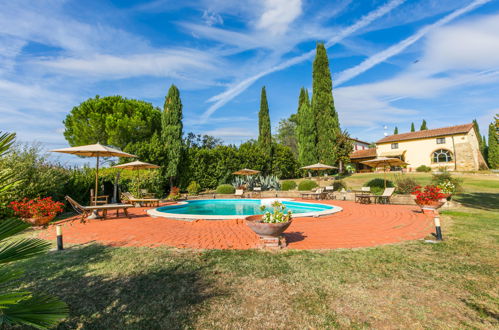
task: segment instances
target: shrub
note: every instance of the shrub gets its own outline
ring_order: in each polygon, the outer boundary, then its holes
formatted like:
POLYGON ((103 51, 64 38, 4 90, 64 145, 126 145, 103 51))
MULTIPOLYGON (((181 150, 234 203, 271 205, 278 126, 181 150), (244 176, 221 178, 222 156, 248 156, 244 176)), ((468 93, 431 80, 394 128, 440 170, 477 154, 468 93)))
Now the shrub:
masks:
POLYGON ((335 182, 334 180, 333 186, 335 191, 341 191, 339 190, 343 189, 347 190, 347 186, 345 182, 342 180, 336 180, 335 182))
POLYGON ((297 185, 295 181, 289 180, 291 181, 284 181, 281 186, 281 190, 286 191, 292 190, 296 189, 297 185))
POLYGON ((54 202, 50 196, 45 198, 38 198, 31 200, 29 200, 26 198, 21 201, 17 202, 15 201, 10 203, 10 206, 18 217, 23 218, 42 217, 55 216, 63 211, 64 204, 60 202, 54 202))
POLYGON ((177 200, 181 197, 180 190, 180 188, 173 186, 168 197, 168 199, 176 201, 177 200))
MULTIPOLYGON (((366 183, 364 186, 373 188, 375 187, 384 189, 385 187, 385 180, 382 178, 374 178, 366 183)), ((386 180, 386 187, 395 187, 392 181, 388 180, 386 180)))
POLYGON ((233 194, 235 193, 235 189, 232 185, 228 184, 222 184, 217 187, 216 192, 218 194, 233 194))
POLYGON ((425 165, 422 165, 416 168, 417 173, 418 172, 429 172, 431 171, 431 167, 429 167, 425 165))
POLYGON ((460 179, 453 177, 451 173, 445 170, 440 173, 436 173, 432 175, 432 182, 434 185, 441 186, 446 186, 450 187, 449 183, 453 185, 453 190, 452 192, 448 192, 446 193, 451 193, 458 192, 462 191, 462 179, 460 179))
POLYGON ((298 190, 303 191, 307 191, 312 190, 312 189, 317 187, 318 186, 316 182, 312 180, 304 180, 300 182, 298 186, 298 190))
POLYGON ((413 192, 416 186, 418 186, 417 182, 413 179, 410 177, 403 175, 401 175, 396 178, 396 189, 398 193, 403 194, 409 194, 413 192))
POLYGON ((201 190, 201 187, 196 181, 192 181, 187 188, 188 193, 191 195, 198 195, 201 190))

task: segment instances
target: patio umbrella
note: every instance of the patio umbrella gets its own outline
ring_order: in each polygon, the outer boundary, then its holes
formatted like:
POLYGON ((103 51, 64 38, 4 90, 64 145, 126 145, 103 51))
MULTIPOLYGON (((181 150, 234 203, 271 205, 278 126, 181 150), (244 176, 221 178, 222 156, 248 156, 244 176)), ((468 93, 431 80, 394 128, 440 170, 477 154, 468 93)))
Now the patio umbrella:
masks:
POLYGON ((99 158, 102 157, 128 157, 133 158, 137 156, 124 152, 120 150, 105 146, 98 143, 96 144, 82 146, 51 150, 51 152, 55 152, 91 157, 96 157, 96 166, 95 189, 95 203, 97 200, 98 192, 99 158))
POLYGON ((371 160, 362 161, 361 163, 372 167, 375 168, 383 166, 384 170, 384 185, 386 189, 386 167, 397 166, 408 165, 407 163, 398 158, 379 157, 371 160))
POLYGON ((140 169, 153 169, 160 168, 160 166, 140 161, 135 161, 131 162, 114 166, 112 167, 117 168, 131 170, 137 170, 137 179, 139 190, 139 195, 140 193, 140 169))
POLYGON ((317 163, 315 164, 302 167, 301 168, 301 169, 310 170, 320 171, 332 169, 337 169, 337 167, 324 164, 320 163, 317 163))
POLYGON ((233 172, 233 174, 238 175, 246 175, 246 176, 250 175, 254 175, 260 173, 260 171, 256 170, 248 169, 244 168, 246 169, 242 169, 235 172, 233 172))

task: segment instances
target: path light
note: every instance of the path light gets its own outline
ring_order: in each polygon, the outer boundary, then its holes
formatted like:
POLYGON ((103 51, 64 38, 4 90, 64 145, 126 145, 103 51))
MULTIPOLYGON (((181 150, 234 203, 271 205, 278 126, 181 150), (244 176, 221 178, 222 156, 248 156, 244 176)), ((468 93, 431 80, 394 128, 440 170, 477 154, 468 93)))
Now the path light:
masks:
POLYGON ((57 250, 63 250, 63 244, 62 229, 61 225, 56 225, 57 244, 57 250))
POLYGON ((436 230, 436 237, 437 241, 442 241, 442 234, 441 230, 440 221, 438 213, 436 213, 434 217, 434 222, 436 230))

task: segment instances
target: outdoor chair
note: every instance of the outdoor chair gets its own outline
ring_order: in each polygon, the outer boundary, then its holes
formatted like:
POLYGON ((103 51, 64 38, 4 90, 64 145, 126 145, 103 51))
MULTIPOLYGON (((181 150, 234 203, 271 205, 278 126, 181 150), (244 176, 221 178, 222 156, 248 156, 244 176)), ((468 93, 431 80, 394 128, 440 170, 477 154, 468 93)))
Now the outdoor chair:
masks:
POLYGON ((148 190, 146 189, 140 189, 140 194, 141 198, 149 199, 153 199, 155 198, 155 194, 153 193, 148 192, 148 190))
POLYGON ((130 219, 127 209, 135 206, 131 204, 109 204, 101 205, 83 206, 70 197, 65 195, 65 198, 77 213, 81 215, 81 221, 88 217, 93 211, 102 211, 103 218, 106 218, 108 211, 116 210, 116 216, 119 217, 119 210, 122 209, 125 215, 130 219))
POLYGON ((255 196, 261 197, 262 188, 260 187, 255 187, 253 188, 253 192, 252 196, 254 193, 255 197, 257 197, 255 196))
POLYGON ((327 193, 325 193, 324 188, 320 188, 313 192, 309 192, 301 193, 301 198, 306 199, 323 199, 326 197, 327 193))
POLYGON ((371 189, 370 187, 361 187, 361 190, 356 192, 355 197, 355 202, 360 202, 358 203, 365 204, 370 203, 370 197, 369 197, 371 189))
POLYGON ((108 204, 108 198, 110 198, 106 195, 103 195, 95 197, 94 195, 94 191, 92 188, 90 191, 90 198, 91 204, 95 205, 99 205, 108 204))
POLYGON ((242 189, 236 189, 235 192, 234 196, 237 197, 243 198, 244 196, 244 190, 242 189))
POLYGON ((124 192, 121 199, 131 204, 135 204, 140 206, 144 205, 145 206, 151 206, 149 207, 159 206, 160 199, 152 198, 135 198, 132 194, 128 192, 124 192))
POLYGON ((393 194, 395 190, 396 189, 392 187, 390 188, 385 188, 383 194, 379 196, 376 196, 375 198, 378 204, 379 203, 386 204, 390 204, 391 197, 393 194))
POLYGON ((335 199, 334 192, 334 186, 326 186, 324 189, 325 194, 326 192, 326 198, 329 199, 335 199))

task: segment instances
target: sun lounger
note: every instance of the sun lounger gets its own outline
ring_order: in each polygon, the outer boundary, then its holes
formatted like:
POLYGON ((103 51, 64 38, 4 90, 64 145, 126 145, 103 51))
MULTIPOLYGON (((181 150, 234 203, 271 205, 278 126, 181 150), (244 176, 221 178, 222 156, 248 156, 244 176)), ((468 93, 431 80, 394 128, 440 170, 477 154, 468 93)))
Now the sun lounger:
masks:
POLYGON ((388 204, 391 202, 391 197, 393 194, 395 190, 396 189, 392 187, 390 188, 385 188, 385 189, 382 195, 374 197, 377 203, 388 204))
POLYGON ((70 197, 66 195, 66 199, 77 213, 81 214, 81 221, 88 217, 93 211, 102 211, 103 218, 106 218, 108 211, 116 210, 117 217, 119 217, 119 210, 122 209, 125 215, 130 219, 127 209, 135 206, 131 204, 107 204, 103 205, 83 206, 70 197))
POLYGON ((301 193, 301 198, 306 199, 323 199, 326 197, 327 193, 325 193, 323 188, 319 188, 314 192, 307 192, 301 193))
POLYGON ((237 197, 243 198, 244 196, 244 190, 242 189, 236 189, 235 192, 234 196, 237 197))
POLYGON ((370 196, 369 198, 370 192, 370 187, 361 187, 361 189, 360 191, 356 191, 355 198, 355 202, 360 202, 358 203, 365 204, 370 203, 370 196))
POLYGON ((159 206, 159 204, 160 200, 155 198, 135 198, 131 193, 127 192, 126 192, 122 194, 122 200, 132 204, 136 204, 153 207, 154 206, 159 206))

